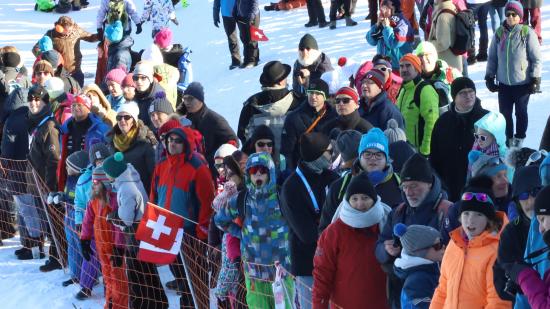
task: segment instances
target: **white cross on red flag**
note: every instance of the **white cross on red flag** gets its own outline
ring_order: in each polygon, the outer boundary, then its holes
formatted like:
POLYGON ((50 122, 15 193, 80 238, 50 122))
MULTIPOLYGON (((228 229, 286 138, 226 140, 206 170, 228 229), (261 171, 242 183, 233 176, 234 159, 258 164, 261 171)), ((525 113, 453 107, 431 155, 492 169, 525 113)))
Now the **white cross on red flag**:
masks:
POLYGON ((183 235, 184 218, 152 203, 147 203, 146 209, 136 232, 136 239, 140 240, 138 255, 138 259, 142 261, 158 264, 170 264, 174 261, 180 249, 183 235))
POLYGON ((262 29, 254 27, 253 25, 250 25, 250 36, 252 41, 267 41, 269 40, 265 34, 264 33, 262 29))

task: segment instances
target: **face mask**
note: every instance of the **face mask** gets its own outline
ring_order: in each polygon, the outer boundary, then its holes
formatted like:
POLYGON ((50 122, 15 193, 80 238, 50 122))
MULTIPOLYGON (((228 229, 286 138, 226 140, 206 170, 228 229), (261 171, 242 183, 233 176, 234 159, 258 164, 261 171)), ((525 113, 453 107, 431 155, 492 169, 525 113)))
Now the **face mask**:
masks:
POLYGON ((329 159, 327 159, 323 154, 322 156, 315 160, 316 161, 306 162, 306 165, 315 172, 315 173, 320 174, 325 170, 329 168, 331 163, 329 159))

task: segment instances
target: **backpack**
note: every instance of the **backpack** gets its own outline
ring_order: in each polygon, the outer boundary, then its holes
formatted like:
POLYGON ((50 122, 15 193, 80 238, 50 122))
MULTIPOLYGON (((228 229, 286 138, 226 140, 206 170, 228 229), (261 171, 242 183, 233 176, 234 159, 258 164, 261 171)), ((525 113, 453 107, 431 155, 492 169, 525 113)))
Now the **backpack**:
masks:
POLYGON ((179 91, 185 91, 189 84, 193 81, 193 77, 192 64, 190 59, 190 55, 193 51, 188 47, 186 47, 178 61, 178 68, 180 75, 179 82, 178 80, 177 87, 179 91))
POLYGON ((454 42, 450 49, 455 55, 462 55, 468 51, 475 48, 475 17, 473 11, 470 9, 463 10, 457 13, 452 10, 448 9, 444 9, 440 13, 448 13, 455 16, 455 37, 454 42))
POLYGON ((126 9, 124 0, 109 0, 108 5, 108 10, 106 15, 106 19, 108 24, 111 24, 118 20, 122 22, 123 26, 127 26, 126 25, 128 21, 128 16, 126 12, 126 9))
MULTIPOLYGON (((523 42, 526 42, 529 31, 529 26, 523 24, 520 32, 520 36, 523 42)), ((496 31, 495 34, 497 42, 499 43, 502 37, 504 29, 501 25, 496 31)))

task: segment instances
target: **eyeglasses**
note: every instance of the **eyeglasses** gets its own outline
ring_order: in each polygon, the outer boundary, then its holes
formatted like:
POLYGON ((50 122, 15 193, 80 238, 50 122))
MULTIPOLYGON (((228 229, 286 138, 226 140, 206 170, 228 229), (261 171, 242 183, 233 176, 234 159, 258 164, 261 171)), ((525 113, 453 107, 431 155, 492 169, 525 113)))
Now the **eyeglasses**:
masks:
POLYGON ((482 140, 480 141, 485 142, 488 138, 488 136, 476 133, 474 133, 474 136, 476 140, 482 140))
POLYGON ((429 249, 432 248, 436 251, 442 250, 444 246, 444 244, 440 242, 437 242, 437 243, 430 246, 414 250, 413 252, 416 252, 429 249))
POLYGON ((508 12, 504 15, 507 17, 514 17, 519 16, 514 12, 508 12))
POLYGON ((530 196, 535 197, 536 197, 539 192, 540 192, 541 188, 539 187, 535 188, 533 188, 533 189, 527 192, 520 193, 518 197, 518 200, 523 201, 528 200, 530 196))
POLYGON ((117 121, 121 121, 123 119, 126 121, 128 121, 133 118, 131 115, 117 115, 116 118, 117 121))
POLYGON ((248 169, 248 173, 251 175, 257 174, 258 172, 261 174, 267 174, 269 173, 269 169, 267 167, 259 165, 255 166, 253 166, 248 169))
POLYGON ((184 140, 178 137, 172 138, 174 137, 169 137, 168 139, 168 143, 183 144, 184 140))
POLYGON ((418 184, 413 184, 415 183, 407 185, 403 184, 400 187, 400 189, 404 192, 410 190, 415 190, 419 187, 418 184))
POLYGON ((148 77, 144 75, 133 75, 132 78, 135 81, 140 80, 144 80, 148 79, 148 77))
POLYGON ((464 192, 461 199, 463 201, 470 201, 474 199, 474 197, 477 201, 485 203, 489 203, 493 204, 493 202, 489 195, 484 193, 464 192))
POLYGON ((266 146, 271 148, 272 146, 273 148, 273 142, 264 142, 260 141, 256 143, 256 146, 262 148, 262 147, 266 147, 266 146))
POLYGON ((341 103, 346 104, 350 103, 351 99, 352 98, 336 98, 335 100, 335 104, 339 104, 341 103))
POLYGON ((529 166, 530 164, 538 161, 544 157, 546 157, 548 156, 548 152, 546 150, 542 149, 541 150, 534 152, 530 155, 525 165, 525 166, 529 166))
POLYGON ((374 152, 366 151, 362 153, 362 156, 366 159, 371 159, 373 158, 377 160, 380 160, 385 157, 385 154, 382 152, 374 152))

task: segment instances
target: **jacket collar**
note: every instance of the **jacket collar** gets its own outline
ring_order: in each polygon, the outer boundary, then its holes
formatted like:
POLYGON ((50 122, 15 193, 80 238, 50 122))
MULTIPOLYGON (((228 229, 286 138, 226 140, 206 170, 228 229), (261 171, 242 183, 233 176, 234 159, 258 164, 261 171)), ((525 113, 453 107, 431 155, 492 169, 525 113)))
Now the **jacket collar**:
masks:
POLYGON ((481 234, 468 241, 465 236, 463 230, 461 226, 451 232, 450 235, 453 242, 459 247, 464 250, 466 248, 471 248, 482 247, 494 242, 498 242, 501 234, 508 221, 507 217, 505 213, 497 210, 496 214, 497 218, 502 222, 500 230, 497 232, 493 232, 485 231, 481 234))

